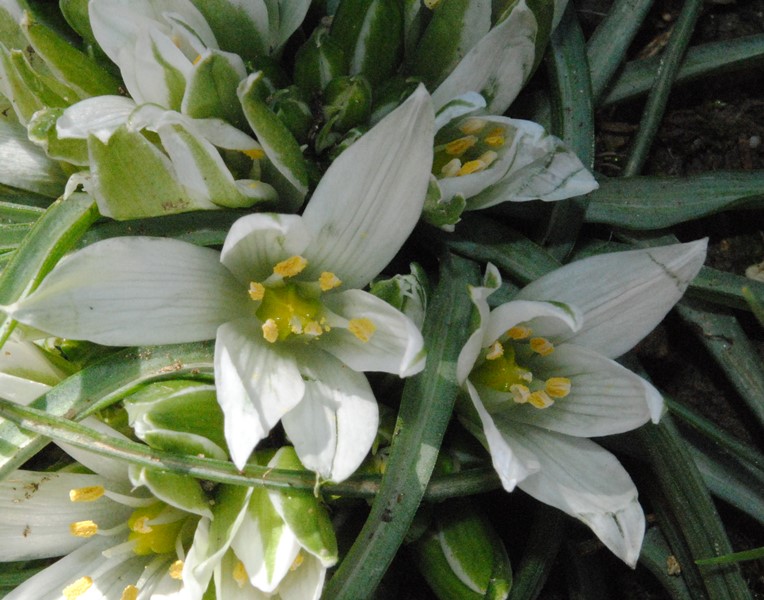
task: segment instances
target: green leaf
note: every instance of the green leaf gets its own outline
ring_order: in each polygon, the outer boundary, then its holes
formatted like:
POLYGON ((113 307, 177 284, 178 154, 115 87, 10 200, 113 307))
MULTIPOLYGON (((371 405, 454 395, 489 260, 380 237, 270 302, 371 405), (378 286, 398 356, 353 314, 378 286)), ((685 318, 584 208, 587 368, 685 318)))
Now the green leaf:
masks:
POLYGON ((716 171, 686 178, 649 176, 599 180, 600 188, 589 195, 589 204, 586 214, 586 221, 596 223, 603 223, 631 229, 659 229, 726 210, 744 208, 755 209, 764 207, 764 171, 716 171))

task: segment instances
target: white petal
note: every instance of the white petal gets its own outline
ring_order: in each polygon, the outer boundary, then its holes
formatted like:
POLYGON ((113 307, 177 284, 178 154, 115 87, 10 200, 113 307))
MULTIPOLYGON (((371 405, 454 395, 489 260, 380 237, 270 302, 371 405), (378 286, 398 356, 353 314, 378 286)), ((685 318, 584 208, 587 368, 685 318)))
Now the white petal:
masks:
POLYGON ((477 312, 478 321, 473 332, 460 352, 457 362, 457 380, 460 385, 464 384, 479 356, 482 348, 485 331, 488 326, 490 308, 486 299, 501 285, 501 278, 498 270, 493 264, 487 263, 483 286, 470 286, 469 291, 471 299, 477 312))
POLYGON ((115 502, 104 496, 92 502, 70 502, 69 492, 74 489, 105 484, 104 479, 97 475, 66 473, 41 473, 26 471, 16 471, 0 483, 0 537, 4 542, 0 547, 0 561, 5 562, 38 559, 65 555, 87 542, 86 538, 76 537, 70 531, 70 524, 91 519, 103 530, 111 528, 126 520, 132 510, 115 502))
POLYGON ((372 391, 364 375, 346 368, 340 361, 327 353, 306 348, 299 356, 299 368, 305 383, 305 396, 299 404, 282 418, 283 426, 304 466, 317 472, 325 479, 337 482, 342 481, 355 472, 368 453, 376 436, 379 419, 377 404, 372 391))
POLYGON ((226 237, 221 256, 221 261, 247 288, 251 281, 261 282, 271 275, 274 266, 279 262, 289 257, 302 254, 310 240, 310 234, 305 227, 302 217, 294 215, 264 214, 252 214, 239 219, 233 224, 226 237))
POLYGON ((86 139, 92 134, 105 144, 117 128, 124 124, 137 105, 131 98, 120 96, 110 96, 106 95, 86 99, 66 108, 56 123, 56 131, 59 138, 65 138, 86 139))
POLYGON ((474 430, 474 424, 462 419, 463 424, 474 433, 486 446, 491 456, 493 466, 499 476, 503 486, 508 491, 513 491, 516 486, 530 475, 539 470, 539 462, 531 455, 527 453, 521 458, 516 454, 501 430, 497 428, 492 417, 486 410, 477 390, 468 379, 465 384, 473 405, 479 415, 482 426, 482 433, 474 430))
POLYGON ((483 346, 488 347, 509 329, 521 323, 527 323, 534 336, 548 337, 554 335, 562 335, 579 330, 583 324, 583 319, 577 307, 568 305, 546 302, 537 302, 522 300, 513 300, 496 307, 490 314, 489 320, 484 332, 483 346))
POLYGON ((252 318, 222 324, 218 331, 215 352, 215 377, 218 399, 225 418, 225 436, 233 462, 240 468, 244 466, 257 443, 266 436, 275 424, 303 398, 305 386, 294 359, 288 352, 286 344, 270 344, 264 340, 256 320, 252 318))
POLYGON ((630 477, 613 455, 588 439, 571 437, 529 426, 502 421, 498 424, 507 442, 520 457, 533 456, 541 464, 541 469, 518 484, 521 489, 538 500, 561 510, 585 523, 614 554, 634 568, 638 559, 645 528, 644 514, 637 500, 637 491, 630 477))
POLYGON ((528 367, 533 371, 535 379, 546 379, 550 377, 565 377, 571 380, 571 394, 555 401, 554 405, 541 410, 528 405, 514 405, 505 410, 505 418, 578 437, 594 437, 617 434, 634 429, 648 422, 651 418, 651 408, 662 403, 661 395, 652 385, 619 364, 587 348, 566 344, 555 347, 554 353, 546 357, 538 357, 528 367))
POLYGON ((401 106, 388 115, 333 162, 321 180, 303 215, 306 227, 312 232, 314 238, 306 256, 314 266, 311 272, 316 276, 323 270, 333 271, 348 287, 363 287, 385 267, 398 251, 415 226, 421 213, 430 177, 433 152, 434 119, 429 96, 421 85, 401 106))
MULTIPOLYGON (((56 442, 62 449, 79 463, 109 481, 109 485, 112 489, 116 485, 121 485, 129 487, 129 465, 125 462, 64 443, 56 442)), ((130 441, 127 437, 112 428, 102 421, 92 416, 81 420, 82 424, 96 431, 110 436, 122 441, 130 441)))
POLYGON ((305 552, 303 555, 303 560, 299 567, 293 571, 289 572, 280 584, 278 592, 281 600, 317 600, 320 598, 327 568, 323 566, 320 560, 309 553, 305 552))
POLYGON ((533 66, 535 58, 535 40, 537 33, 537 22, 532 12, 523 1, 515 7, 510 15, 487 34, 472 48, 433 93, 433 102, 437 111, 452 99, 470 91, 478 92, 484 95, 488 101, 487 111, 497 114, 505 112, 522 87, 533 66))
POLYGON ((134 345, 179 343, 212 339, 221 323, 248 313, 251 304, 246 291, 219 262, 219 252, 171 239, 140 237, 108 239, 91 245, 64 258, 31 295, 7 309, 16 320, 61 337, 88 340, 107 345, 134 345))
POLYGON ((566 341, 591 348, 610 358, 617 357, 630 349, 654 328, 681 297, 688 285, 703 265, 708 240, 704 239, 689 243, 595 256, 569 264, 531 283, 519 292, 516 299, 557 301, 575 305, 584 315, 584 327, 579 332, 562 336, 554 341, 566 341))
POLYGON ((332 354, 351 368, 357 371, 378 371, 398 374, 401 378, 412 375, 424 369, 424 343, 421 333, 411 319, 384 301, 366 292, 359 290, 346 291, 327 295, 323 298, 325 307, 343 319, 369 319, 375 328, 368 341, 364 341, 349 331, 344 323, 335 323, 330 319, 331 331, 323 334, 317 341, 322 349, 332 354))

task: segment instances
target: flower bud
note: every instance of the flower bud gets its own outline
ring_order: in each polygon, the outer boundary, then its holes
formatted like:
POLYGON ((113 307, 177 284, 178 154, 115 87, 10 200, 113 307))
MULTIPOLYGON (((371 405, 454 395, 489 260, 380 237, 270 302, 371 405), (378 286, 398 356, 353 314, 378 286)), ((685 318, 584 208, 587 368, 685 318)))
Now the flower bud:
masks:
POLYGON ((332 123, 332 129, 341 132, 345 132, 354 127, 365 123, 368 119, 370 114, 372 93, 370 84, 367 79, 361 76, 340 76, 329 82, 324 91, 324 113, 327 121, 332 123))
POLYGON ((290 87, 279 90, 271 97, 271 109, 292 134, 298 142, 302 144, 307 142, 307 138, 314 121, 308 99, 302 89, 295 86, 290 87))
POLYGON ((295 57, 294 76, 295 83, 305 91, 311 94, 319 94, 331 80, 339 76, 347 74, 347 62, 344 52, 339 44, 329 36, 328 31, 322 27, 318 27, 308 40, 298 49, 295 57))

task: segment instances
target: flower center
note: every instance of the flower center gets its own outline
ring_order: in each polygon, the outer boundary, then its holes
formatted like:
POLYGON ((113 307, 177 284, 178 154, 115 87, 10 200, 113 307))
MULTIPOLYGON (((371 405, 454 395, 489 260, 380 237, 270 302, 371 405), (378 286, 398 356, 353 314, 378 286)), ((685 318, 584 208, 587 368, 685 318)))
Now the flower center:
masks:
POLYGON ((509 393, 514 401, 519 404, 529 404, 537 408, 546 408, 552 405, 555 399, 563 398, 569 395, 571 387, 570 379, 563 377, 550 377, 545 380, 536 378, 527 365, 537 359, 543 359, 554 353, 554 345, 548 340, 541 337, 531 337, 531 329, 523 324, 510 329, 499 339, 484 350, 483 361, 474 368, 470 375, 470 380, 474 382, 503 393, 509 393))
POLYGON ((504 146, 506 142, 506 130, 503 126, 474 117, 463 120, 456 128, 449 128, 445 135, 448 141, 436 145, 432 172, 437 178, 458 177, 482 171, 489 167, 498 157, 496 150, 504 146))
MULTIPOLYGON (((286 340, 292 336, 299 336, 303 339, 314 339, 331 330, 329 322, 329 313, 324 307, 320 299, 321 295, 342 285, 342 281, 333 273, 327 271, 322 272, 317 281, 295 281, 291 279, 300 274, 307 266, 308 262, 303 256, 293 256, 278 263, 274 266, 272 275, 262 282, 251 281, 248 291, 250 298, 260 304, 254 313, 262 323, 263 338, 270 343, 286 340)), ((339 326, 346 327, 355 336, 363 342, 368 342, 376 330, 376 326, 369 318, 354 318, 339 326)))
POLYGON ((128 538, 133 544, 133 550, 137 555, 162 554, 174 552, 176 547, 176 542, 188 515, 179 511, 173 510, 162 502, 157 502, 148 506, 136 509, 129 517, 128 524, 130 531, 128 538))

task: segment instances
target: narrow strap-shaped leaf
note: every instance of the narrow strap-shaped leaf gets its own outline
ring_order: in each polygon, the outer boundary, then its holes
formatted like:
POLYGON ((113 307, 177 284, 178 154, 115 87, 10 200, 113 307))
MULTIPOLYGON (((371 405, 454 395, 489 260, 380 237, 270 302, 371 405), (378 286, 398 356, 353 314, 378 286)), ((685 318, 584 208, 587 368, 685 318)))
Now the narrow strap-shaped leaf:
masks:
POLYGON ((596 104, 623 60, 630 44, 643 22, 654 0, 615 0, 607 14, 587 42, 587 56, 590 68, 592 96, 596 104))
POLYGON ((760 209, 764 206, 764 170, 752 171, 718 171, 684 178, 655 176, 601 179, 599 189, 590 193, 586 217, 587 222, 600 223, 633 229, 659 229, 726 210, 743 208, 760 209))
MULTIPOLYGON (((64 254, 68 252, 87 229, 99 217, 95 202, 86 194, 73 194, 69 199, 56 201, 35 224, 0 277, 0 305, 9 305, 28 295, 64 254)), ((16 323, 5 315, 0 326, 0 348, 4 344, 16 323)))
POLYGON ((703 0, 687 0, 684 4, 660 63, 655 79, 654 85, 648 97, 639 127, 633 141, 631 151, 623 172, 623 176, 633 176, 639 174, 645 161, 664 114, 669 94, 694 28, 697 19, 703 6, 703 0))
POLYGON ((559 551, 564 535, 566 517, 561 511, 543 504, 537 503, 530 531, 530 535, 524 548, 521 561, 514 574, 513 585, 508 600, 533 600, 538 597, 552 571, 552 565, 559 551))
POLYGON ((673 551, 677 556, 694 598, 709 598, 715 600, 744 600, 752 597, 737 565, 699 569, 692 562, 696 559, 724 555, 732 551, 723 525, 700 475, 684 442, 674 426, 670 416, 665 415, 659 425, 648 425, 636 430, 635 436, 648 456, 653 476, 644 482, 662 528, 667 535, 673 551))
POLYGON ((21 223, 32 223, 42 216, 44 209, 35 206, 31 206, 20 203, 5 201, 0 201, 0 218, 6 222, 21 223))
POLYGON ((445 257, 441 269, 441 279, 426 317, 423 332, 428 351, 427 363, 423 372, 407 380, 404 388, 388 464, 377 496, 365 525, 325 589, 323 598, 354 600, 368 597, 378 584, 396 553, 410 525, 431 475, 442 439, 459 389, 456 379, 455 366, 460 351, 467 338, 471 309, 467 287, 478 283, 479 275, 475 264, 456 257, 445 257))
MULTIPOLYGON (((552 35, 547 59, 551 75, 552 131, 566 143, 577 155, 584 165, 591 169, 594 161, 594 126, 593 105, 590 86, 590 77, 583 35, 572 4, 568 4, 560 24, 552 35)), ((586 213, 586 198, 571 198, 553 203, 552 212, 543 237, 543 245, 552 256, 562 261, 569 253, 575 243, 586 213)))
POLYGON ((444 241, 451 250, 461 255, 480 262, 491 262, 503 271, 513 276, 522 283, 527 283, 559 267, 560 263, 544 249, 521 234, 500 224, 494 220, 471 214, 465 216, 454 234, 450 234, 444 241))
MULTIPOLYGON (((725 40, 699 45, 689 49, 676 76, 674 84, 681 84, 720 74, 743 70, 756 70, 764 66, 764 33, 729 40, 725 40)), ((654 84, 655 74, 662 57, 656 56, 647 59, 637 60, 627 63, 617 79, 598 106, 603 107, 634 99, 648 92, 654 84)))
POLYGON ((673 600, 695 600, 691 594, 683 578, 670 573, 666 563, 676 560, 659 526, 653 526, 647 530, 643 542, 639 560, 639 564, 648 569, 670 595, 673 600))
POLYGON ((764 425, 764 368, 756 350, 749 340, 736 317, 724 310, 711 310, 684 300, 677 307, 678 312, 686 322, 693 326, 699 340, 707 349, 722 369, 751 412, 756 418, 760 427, 764 425))

